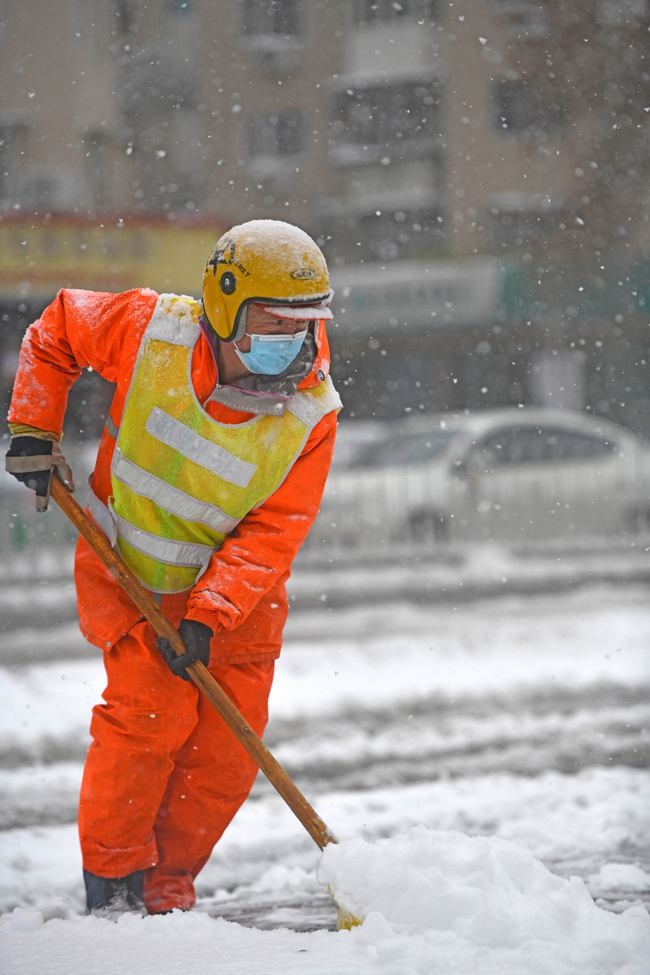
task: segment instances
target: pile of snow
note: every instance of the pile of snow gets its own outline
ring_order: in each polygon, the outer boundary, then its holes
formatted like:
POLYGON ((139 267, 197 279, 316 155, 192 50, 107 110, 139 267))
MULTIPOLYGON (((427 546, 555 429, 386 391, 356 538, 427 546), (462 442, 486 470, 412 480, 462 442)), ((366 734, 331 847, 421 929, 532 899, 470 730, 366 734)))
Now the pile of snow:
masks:
MULTIPOLYGON (((355 915, 365 917, 365 935, 374 930, 378 946, 392 939, 410 937, 411 951, 417 943, 419 957, 443 960, 456 971, 471 971, 472 958, 481 957, 481 974, 506 971, 537 972, 645 972, 650 952, 650 918, 640 904, 617 916, 597 908, 581 879, 574 877, 568 880, 555 876, 523 846, 493 837, 471 837, 456 831, 434 831, 418 825, 407 833, 372 843, 357 839, 326 847, 319 870, 319 879, 329 885, 338 903, 355 915)), ((417 972, 429 969, 414 967, 417 972)))
POLYGON ((325 848, 319 868, 319 879, 335 893, 338 903, 365 917, 363 925, 350 931, 299 933, 284 930, 260 931, 195 913, 146 918, 125 915, 116 923, 92 917, 72 917, 44 922, 40 912, 18 909, 0 919, 0 946, 7 972, 21 971, 21 975, 122 975, 126 970, 146 975, 178 975, 193 971, 223 975, 268 975, 281 971, 285 975, 422 975, 452 972, 456 975, 571 975, 647 975, 647 960, 650 955, 650 919, 640 904, 617 916, 597 908, 580 879, 564 880, 552 874, 521 845, 492 837, 475 837, 417 826, 404 834, 372 843, 354 838, 325 848))

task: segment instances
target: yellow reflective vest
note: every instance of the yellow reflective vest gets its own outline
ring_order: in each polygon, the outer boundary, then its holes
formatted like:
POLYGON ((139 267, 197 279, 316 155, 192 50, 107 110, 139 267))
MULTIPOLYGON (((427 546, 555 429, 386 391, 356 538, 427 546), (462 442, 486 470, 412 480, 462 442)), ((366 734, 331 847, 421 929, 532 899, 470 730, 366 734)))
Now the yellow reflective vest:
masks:
POLYGON ((240 424, 223 424, 210 417, 198 401, 191 382, 192 351, 200 335, 200 303, 185 296, 161 295, 143 337, 133 373, 118 434, 111 470, 113 495, 108 510, 95 498, 90 509, 115 543, 122 557, 148 589, 165 595, 190 589, 224 539, 251 510, 261 505, 280 485, 299 456, 313 427, 325 414, 342 405, 329 377, 313 388, 296 392, 278 416, 259 415, 240 424))

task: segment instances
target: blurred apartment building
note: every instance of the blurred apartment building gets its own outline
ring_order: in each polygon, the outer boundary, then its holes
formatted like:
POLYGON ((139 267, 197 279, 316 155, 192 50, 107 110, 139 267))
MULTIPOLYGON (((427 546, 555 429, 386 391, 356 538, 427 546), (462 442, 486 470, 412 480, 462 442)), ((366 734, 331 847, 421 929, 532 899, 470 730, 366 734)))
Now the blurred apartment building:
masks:
MULTIPOLYGON (((647 221, 632 222, 599 243, 600 226, 589 226, 603 156, 618 88, 638 72, 635 44, 648 18, 645 0, 577 0, 573 18, 554 0, 242 0, 62 0, 5 0, 0 17, 0 300, 3 316, 4 384, 8 384, 22 327, 62 285, 115 290, 139 285, 198 294, 201 266, 217 234, 229 224, 256 217, 286 219, 305 227, 323 246, 331 265, 336 296, 335 371, 350 417, 394 416, 413 411, 524 403, 594 409, 642 429, 650 412, 644 345, 649 287, 647 221), (602 45, 610 61, 574 66, 585 36, 602 45), (600 117, 581 92, 610 85, 600 117)), ((632 210, 647 213, 648 189, 620 177, 618 207, 636 190, 632 210)))

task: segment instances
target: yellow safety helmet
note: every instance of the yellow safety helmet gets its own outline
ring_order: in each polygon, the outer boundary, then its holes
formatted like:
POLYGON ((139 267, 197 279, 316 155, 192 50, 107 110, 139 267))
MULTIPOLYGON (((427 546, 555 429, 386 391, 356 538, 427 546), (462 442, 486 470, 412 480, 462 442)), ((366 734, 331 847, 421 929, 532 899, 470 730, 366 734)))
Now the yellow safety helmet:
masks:
POLYGON ((316 243, 300 228, 282 221, 261 219, 249 221, 234 227, 219 239, 205 267, 203 278, 203 305, 206 318, 220 339, 229 342, 241 339, 246 329, 246 308, 251 302, 272 306, 284 317, 297 317, 297 309, 304 309, 303 318, 332 318, 329 306, 332 297, 326 260, 316 243))

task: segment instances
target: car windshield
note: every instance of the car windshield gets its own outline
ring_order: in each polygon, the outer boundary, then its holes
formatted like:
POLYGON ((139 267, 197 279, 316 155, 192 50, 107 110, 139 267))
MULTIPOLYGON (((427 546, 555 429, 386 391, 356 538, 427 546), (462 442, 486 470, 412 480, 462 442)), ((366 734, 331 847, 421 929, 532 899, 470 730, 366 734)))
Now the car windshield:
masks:
POLYGON ((359 453, 350 466, 354 468, 413 465, 428 462, 442 455, 455 435, 455 431, 448 429, 437 429, 428 431, 413 433, 395 433, 385 440, 365 446, 359 453))

